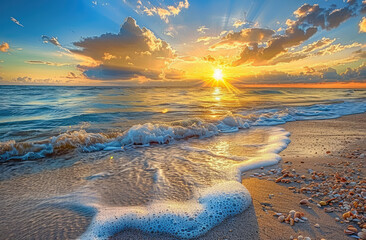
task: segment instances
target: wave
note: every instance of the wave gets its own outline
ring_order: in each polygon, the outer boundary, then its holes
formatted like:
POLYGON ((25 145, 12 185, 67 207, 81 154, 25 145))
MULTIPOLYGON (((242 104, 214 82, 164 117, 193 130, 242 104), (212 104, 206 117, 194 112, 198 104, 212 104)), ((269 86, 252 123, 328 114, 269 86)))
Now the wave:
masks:
POLYGON ((345 102, 330 104, 319 104, 310 106, 286 108, 282 109, 269 109, 246 111, 236 114, 230 112, 225 116, 215 122, 208 122, 198 118, 168 123, 148 123, 135 125, 123 132, 119 131, 108 133, 89 133, 83 129, 78 131, 69 131, 46 140, 37 142, 16 142, 12 140, 5 142, 0 142, 0 161, 39 159, 47 156, 64 154, 76 149, 85 152, 102 151, 124 151, 132 148, 149 146, 152 144, 169 144, 178 140, 186 140, 190 138, 208 138, 223 133, 237 132, 240 129, 245 129, 254 126, 270 126, 282 124, 292 121, 328 119, 337 118, 341 116, 366 112, 366 102, 362 101, 349 101, 345 102))
MULTIPOLYGON (((227 218, 238 214, 247 209, 251 202, 251 197, 249 191, 240 183, 242 172, 262 166, 267 166, 275 164, 281 159, 278 153, 284 149, 289 143, 289 133, 283 129, 275 127, 266 128, 270 136, 256 157, 237 159, 239 161, 232 162, 226 167, 220 168, 225 177, 216 179, 212 184, 204 187, 197 185, 193 186, 193 194, 191 198, 185 201, 177 200, 169 200, 165 198, 155 198, 145 205, 135 205, 121 206, 109 205, 103 201, 103 197, 94 187, 92 183, 84 186, 71 194, 60 196, 45 200, 45 204, 51 204, 56 207, 62 207, 76 211, 87 212, 94 216, 87 230, 80 237, 80 239, 107 239, 127 229, 137 229, 147 233, 157 233, 168 234, 176 238, 191 239, 204 234, 227 218)), ((105 177, 106 173, 102 172, 90 177, 105 177)), ((187 151, 200 151, 200 148, 188 148, 187 151)), ((155 181, 160 181, 160 176, 154 177, 155 181)), ((189 175, 189 171, 184 174, 189 175)))

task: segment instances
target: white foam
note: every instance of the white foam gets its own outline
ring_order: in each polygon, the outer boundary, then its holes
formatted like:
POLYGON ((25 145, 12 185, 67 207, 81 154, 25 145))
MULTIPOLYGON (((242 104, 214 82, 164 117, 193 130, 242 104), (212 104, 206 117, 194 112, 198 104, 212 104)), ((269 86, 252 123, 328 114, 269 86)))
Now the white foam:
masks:
MULTIPOLYGON (((111 207, 93 204, 96 210, 96 214, 91 223, 88 229, 81 237, 81 239, 107 239, 115 234, 127 229, 137 229, 149 233, 166 233, 181 238, 193 238, 202 235, 228 217, 238 214, 245 210, 251 202, 251 198, 249 193, 245 187, 241 184, 241 172, 260 167, 272 165, 277 163, 281 159, 278 153, 284 149, 290 141, 288 132, 280 128, 269 128, 269 137, 265 148, 260 151, 258 156, 247 160, 244 159, 240 162, 227 169, 227 175, 230 175, 238 181, 228 180, 219 182, 211 187, 204 189, 196 189, 195 197, 188 201, 182 202, 157 200, 146 206, 111 207)), ((184 146, 188 151, 207 152, 207 150, 184 146)), ((158 170, 156 177, 154 175, 154 180, 158 182, 164 179, 158 170)))
POLYGON ((195 137, 202 138, 212 137, 221 133, 230 133, 254 126, 271 126, 293 121, 307 120, 328 119, 335 118, 346 115, 366 112, 366 102, 362 101, 347 101, 347 102, 328 104, 320 104, 302 107, 294 107, 283 109, 270 109, 250 111, 246 111, 239 114, 235 114, 229 113, 217 121, 212 123, 197 119, 192 119, 183 121, 168 123, 148 123, 136 125, 124 132, 116 132, 111 134, 101 133, 89 133, 84 130, 74 131, 70 131, 41 142, 20 142, 18 143, 14 141, 0 142, 0 161, 4 161, 12 159, 19 159, 24 160, 41 158, 54 153, 58 154, 75 149, 79 149, 86 152, 101 151, 121 151, 131 148, 149 146, 152 144, 168 144, 178 140, 186 139, 195 137))
POLYGON ((127 229, 139 229, 145 232, 154 233, 165 233, 173 235, 180 238, 192 238, 203 234, 222 221, 229 216, 233 216, 243 211, 248 207, 251 201, 250 195, 246 188, 238 182, 232 181, 218 184, 201 192, 197 198, 185 202, 159 201, 144 207, 108 207, 95 205, 97 213, 88 229, 80 238, 83 239, 107 239, 117 233, 127 229))

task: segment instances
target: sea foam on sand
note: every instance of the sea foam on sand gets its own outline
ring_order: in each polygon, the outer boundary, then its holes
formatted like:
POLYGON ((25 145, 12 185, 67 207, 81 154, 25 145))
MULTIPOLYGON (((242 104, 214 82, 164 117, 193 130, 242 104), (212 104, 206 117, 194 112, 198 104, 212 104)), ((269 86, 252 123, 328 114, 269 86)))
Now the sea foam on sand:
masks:
POLYGON ((97 203, 88 205, 93 207, 96 213, 88 229, 80 238, 83 239, 106 239, 126 229, 137 229, 149 233, 163 233, 172 235, 181 238, 191 238, 199 236, 205 233, 228 217, 233 216, 242 212, 248 207, 251 202, 251 198, 249 192, 240 182, 241 173, 250 169, 276 164, 280 159, 279 152, 286 147, 289 142, 289 133, 280 128, 269 128, 270 134, 266 147, 261 150, 261 154, 254 158, 240 162, 227 169, 227 174, 232 176, 238 180, 225 181, 223 180, 212 186, 204 189, 197 189, 193 198, 187 201, 163 201, 165 200, 154 201, 146 206, 131 206, 121 207, 101 205, 97 203))

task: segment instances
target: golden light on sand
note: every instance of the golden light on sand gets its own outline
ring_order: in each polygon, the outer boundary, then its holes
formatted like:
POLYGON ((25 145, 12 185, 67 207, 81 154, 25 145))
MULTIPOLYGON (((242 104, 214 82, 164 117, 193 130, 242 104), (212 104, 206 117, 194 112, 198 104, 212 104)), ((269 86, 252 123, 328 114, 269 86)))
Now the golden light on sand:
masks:
POLYGON ((223 74, 221 69, 215 69, 214 71, 213 78, 217 81, 223 81, 223 74))

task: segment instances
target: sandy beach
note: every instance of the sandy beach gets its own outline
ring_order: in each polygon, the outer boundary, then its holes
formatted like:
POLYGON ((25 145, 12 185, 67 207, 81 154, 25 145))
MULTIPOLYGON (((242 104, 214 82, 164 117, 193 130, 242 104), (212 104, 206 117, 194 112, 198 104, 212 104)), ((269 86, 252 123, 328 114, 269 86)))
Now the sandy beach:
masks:
MULTIPOLYGON (((303 175, 310 177, 309 171, 322 172, 329 174, 349 172, 357 168, 356 176, 360 180, 365 178, 365 158, 360 155, 366 151, 366 114, 357 114, 329 120, 304 121, 287 123, 281 126, 291 133, 291 143, 281 154, 282 160, 278 165, 246 172, 243 176, 242 182, 251 194, 254 203, 243 213, 226 220, 198 239, 273 239, 278 240, 296 238, 300 235, 314 239, 340 240, 353 239, 345 235, 344 231, 350 223, 342 221, 342 212, 325 213, 324 207, 319 208, 315 199, 307 207, 299 204, 300 200, 311 198, 309 194, 294 193, 289 187, 301 187, 300 183, 275 183, 276 175, 260 177, 252 175, 267 173, 271 169, 284 169, 295 170, 296 174, 303 175), (272 214, 277 213, 287 213, 291 210, 302 211, 308 220, 303 223, 296 223, 292 226, 285 223, 281 223, 272 214), (335 221, 336 217, 340 218, 339 222, 335 221)), ((158 235, 152 236, 138 231, 132 230, 123 232, 113 237, 113 239, 175 239, 170 237, 158 235)), ((353 221, 351 225, 358 226, 353 221)))

